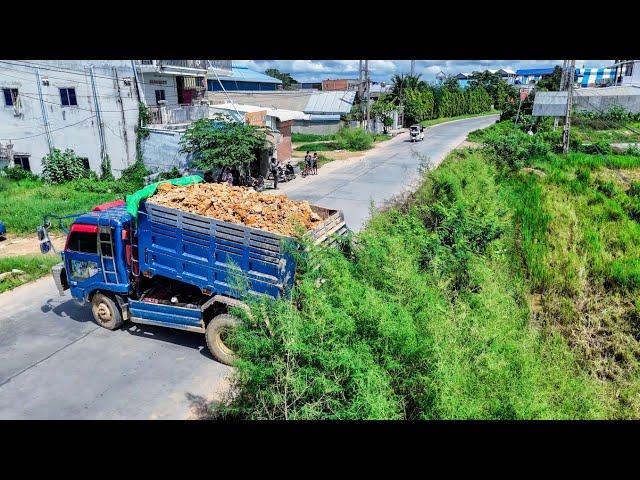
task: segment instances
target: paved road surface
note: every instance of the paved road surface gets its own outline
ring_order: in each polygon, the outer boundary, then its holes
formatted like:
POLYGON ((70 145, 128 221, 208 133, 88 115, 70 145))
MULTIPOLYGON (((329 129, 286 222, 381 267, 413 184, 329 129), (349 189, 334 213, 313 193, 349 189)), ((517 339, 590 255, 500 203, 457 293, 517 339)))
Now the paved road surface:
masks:
MULTIPOLYGON (((50 277, 45 278, 0 295, 0 419, 186 419, 217 391, 224 391, 227 385, 225 378, 231 369, 212 360, 200 334, 149 326, 127 324, 127 328, 113 332, 98 327, 92 322, 89 308, 76 306, 67 295, 60 298, 50 277)), ((294 181, 284 187, 293 198, 303 198, 320 205, 344 209, 348 225, 358 230, 368 216, 371 200, 379 206, 385 198, 397 193, 417 175, 417 161, 411 150, 419 151, 438 164, 449 150, 461 143, 469 131, 490 125, 497 117, 482 117, 444 124, 430 129, 424 142, 413 144, 406 141, 407 134, 397 137, 359 161, 328 170, 326 174, 294 181)))

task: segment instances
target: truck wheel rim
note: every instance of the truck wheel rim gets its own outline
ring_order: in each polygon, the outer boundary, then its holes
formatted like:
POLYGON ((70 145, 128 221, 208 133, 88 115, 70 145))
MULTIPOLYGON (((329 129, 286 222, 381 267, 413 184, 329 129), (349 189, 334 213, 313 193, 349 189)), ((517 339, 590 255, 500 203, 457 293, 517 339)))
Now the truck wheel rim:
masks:
POLYGON ((97 315, 99 320, 103 323, 107 323, 111 320, 112 314, 111 316, 111 311, 108 306, 104 303, 101 302, 98 306, 97 309, 97 315))

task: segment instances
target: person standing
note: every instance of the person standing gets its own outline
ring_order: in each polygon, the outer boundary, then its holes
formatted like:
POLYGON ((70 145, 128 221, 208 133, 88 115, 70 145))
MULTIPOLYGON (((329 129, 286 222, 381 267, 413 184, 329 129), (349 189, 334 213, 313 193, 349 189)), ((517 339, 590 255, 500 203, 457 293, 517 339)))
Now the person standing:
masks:
POLYGON ((317 175, 318 156, 318 155, 315 151, 311 162, 311 164, 314 176, 315 175, 317 175))
POLYGON ((278 165, 277 161, 275 157, 271 157, 269 164, 270 171, 273 176, 274 182, 274 189, 277 189, 278 179, 278 165))
POLYGON ((304 158, 304 169, 302 173, 303 177, 309 174, 310 173, 311 157, 310 153, 308 150, 304 158))

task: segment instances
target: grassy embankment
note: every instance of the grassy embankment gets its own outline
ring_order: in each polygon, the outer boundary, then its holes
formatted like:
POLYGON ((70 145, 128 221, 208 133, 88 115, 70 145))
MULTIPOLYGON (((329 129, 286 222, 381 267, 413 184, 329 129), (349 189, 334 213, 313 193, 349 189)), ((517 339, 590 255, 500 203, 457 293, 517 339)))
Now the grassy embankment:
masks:
POLYGON ((241 358, 234 382, 238 395, 228 406, 215 408, 216 415, 246 418, 486 418, 640 418, 638 357, 640 265, 640 228, 636 222, 639 186, 640 158, 573 154, 565 158, 549 152, 536 158, 519 152, 537 171, 508 170, 498 157, 505 152, 496 147, 491 150, 454 152, 427 180, 407 203, 376 215, 354 243, 346 244, 342 253, 331 250, 314 251, 315 270, 302 263, 302 273, 291 300, 255 306, 256 324, 239 332, 235 339, 241 358))
POLYGON ((420 122, 421 125, 427 127, 450 121, 478 117, 492 115, 500 114, 500 111, 496 110, 491 110, 493 111, 476 114, 469 114, 452 117, 443 117, 434 119, 426 120, 420 122))

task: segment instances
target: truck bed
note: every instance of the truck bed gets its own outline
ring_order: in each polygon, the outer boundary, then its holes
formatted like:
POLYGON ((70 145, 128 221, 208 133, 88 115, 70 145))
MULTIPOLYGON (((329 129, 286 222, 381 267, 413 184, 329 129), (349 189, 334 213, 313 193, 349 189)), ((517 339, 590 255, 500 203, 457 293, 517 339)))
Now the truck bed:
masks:
MULTIPOLYGON (((209 293, 238 297, 237 282, 246 279, 246 285, 250 293, 269 296, 277 298, 293 285, 295 270, 295 262, 286 244, 296 244, 294 239, 244 225, 226 222, 145 201, 140 204, 137 231, 140 272, 147 276, 159 275, 195 285, 209 293)), ((342 212, 311 205, 312 210, 324 220, 318 227, 307 234, 315 245, 332 240, 332 234, 342 235, 346 230, 342 212)))

